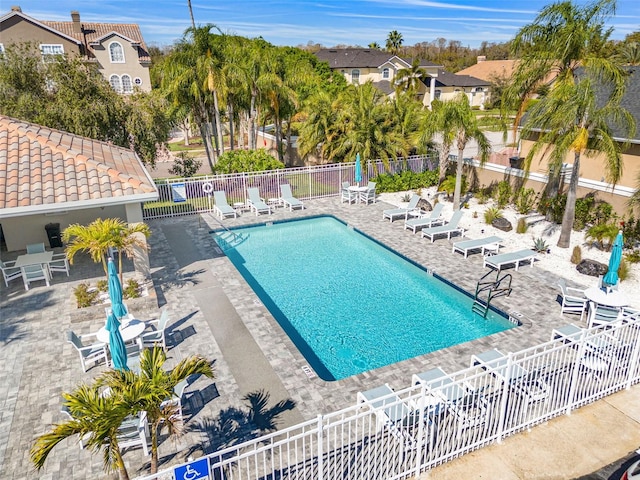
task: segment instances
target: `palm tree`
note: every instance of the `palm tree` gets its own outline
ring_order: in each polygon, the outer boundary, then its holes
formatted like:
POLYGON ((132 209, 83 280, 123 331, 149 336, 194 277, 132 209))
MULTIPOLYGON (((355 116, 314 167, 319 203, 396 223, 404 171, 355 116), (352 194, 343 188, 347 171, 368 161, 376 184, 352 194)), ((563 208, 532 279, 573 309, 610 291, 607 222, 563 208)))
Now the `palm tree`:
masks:
POLYGON ((128 371, 110 370, 102 374, 97 380, 98 385, 108 386, 111 391, 111 396, 122 399, 131 406, 129 414, 137 414, 141 411, 146 412, 150 428, 151 440, 151 473, 156 473, 158 466, 158 435, 162 427, 167 427, 170 434, 177 434, 181 432, 181 425, 177 416, 177 408, 175 403, 165 401, 174 397, 174 387, 178 384, 192 375, 201 374, 209 378, 214 378, 214 374, 210 363, 201 356, 193 356, 183 359, 168 373, 164 368, 166 354, 161 347, 157 346, 151 349, 144 349, 141 354, 140 361, 140 373, 128 371), (135 391, 146 391, 146 395, 139 398, 132 404, 125 401, 135 391))
POLYGON ((423 83, 423 79, 426 78, 427 74, 426 70, 420 66, 420 60, 416 58, 412 62, 411 67, 400 69, 397 73, 395 81, 397 90, 416 92, 421 84, 423 83))
POLYGON ((438 185, 442 184, 446 177, 450 159, 449 161, 450 154, 455 138, 456 131, 451 125, 445 122, 444 115, 447 107, 440 100, 435 100, 431 105, 432 110, 423 110, 420 125, 414 135, 416 145, 421 153, 425 153, 433 143, 433 136, 438 135, 440 139, 439 148, 439 176, 438 185))
POLYGON ((625 89, 625 74, 615 57, 609 55, 605 49, 611 30, 604 29, 607 19, 615 13, 615 0, 600 0, 585 6, 574 5, 571 1, 558 2, 544 8, 533 23, 522 28, 517 34, 513 42, 514 51, 521 57, 513 76, 513 83, 505 91, 504 108, 517 107, 519 112, 518 122, 527 100, 552 72, 557 74, 555 83, 546 96, 539 99, 529 111, 522 132, 522 138, 536 134, 538 138, 524 161, 528 169, 535 155, 541 153, 543 158, 548 155, 550 172, 556 172, 569 155, 573 154, 573 165, 558 247, 568 248, 575 215, 575 203, 582 155, 594 155, 598 149, 603 155, 608 180, 615 184, 622 172, 621 146, 611 135, 611 126, 615 125, 630 138, 636 130, 631 116, 618 106, 625 89))
POLYGON ((373 42, 368 45, 368 48, 373 49, 379 50, 381 48, 379 44, 377 42, 373 42))
MULTIPOLYGON (((131 405, 126 402, 131 401, 131 396, 125 398, 106 395, 102 395, 101 391, 96 384, 90 385, 83 384, 71 393, 63 393, 64 405, 68 410, 71 418, 61 423, 53 425, 51 431, 38 437, 31 449, 30 456, 37 470, 41 470, 53 448, 66 438, 77 436, 93 454, 102 451, 104 468, 106 472, 117 471, 121 480, 128 480, 129 478, 120 450, 117 436, 119 427, 131 411, 131 405)), ((133 396, 144 398, 146 394, 144 390, 137 389, 129 392, 133 396)))
POLYGON ((141 235, 146 238, 151 234, 148 225, 141 223, 130 225, 117 218, 104 219, 99 218, 87 225, 73 224, 68 226, 62 233, 62 239, 67 245, 65 252, 67 257, 72 265, 76 253, 83 251, 89 254, 95 263, 101 263, 107 276, 107 265, 106 258, 109 248, 117 248, 119 253, 119 263, 120 281, 123 282, 122 261, 123 252, 128 258, 132 258, 137 248, 147 249, 146 241, 142 239, 141 235))
POLYGON ((395 30, 389 32, 386 42, 386 49, 395 55, 397 54, 403 42, 402 34, 395 30))

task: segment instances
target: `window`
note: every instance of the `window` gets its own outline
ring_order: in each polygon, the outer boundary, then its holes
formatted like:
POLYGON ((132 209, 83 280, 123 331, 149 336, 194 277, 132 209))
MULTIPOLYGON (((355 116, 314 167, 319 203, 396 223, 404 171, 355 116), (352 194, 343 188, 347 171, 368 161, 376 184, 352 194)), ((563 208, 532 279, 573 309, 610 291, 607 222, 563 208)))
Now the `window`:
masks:
POLYGON ((134 84, 137 86, 141 86, 143 82, 141 78, 140 77, 136 77, 134 80, 134 84))
POLYGON ((110 84, 114 91, 121 93, 122 91, 122 86, 121 81, 119 76, 114 74, 110 76, 109 80, 110 84))
POLYGON ((59 55, 64 55, 64 49, 62 44, 40 44, 40 51, 44 61, 48 61, 53 60, 53 57, 59 55))
POLYGON ((1 42, 0 45, 0 55, 4 54, 4 46, 1 42))
POLYGON ((382 78, 385 79, 389 79, 389 68, 384 68, 382 71, 382 78))
POLYGON ((351 82, 356 84, 359 83, 360 70, 354 69, 351 73, 351 82))
POLYGON ((111 63, 124 63, 125 61, 123 48, 121 44, 117 42, 113 42, 109 44, 109 48, 110 58, 111 63))
POLYGON ((133 92, 133 88, 131 78, 129 75, 125 74, 121 76, 122 89, 123 93, 127 94, 133 92))
POLYGON ((435 91, 434 98, 436 99, 440 99, 442 92, 440 89, 436 89, 435 91))

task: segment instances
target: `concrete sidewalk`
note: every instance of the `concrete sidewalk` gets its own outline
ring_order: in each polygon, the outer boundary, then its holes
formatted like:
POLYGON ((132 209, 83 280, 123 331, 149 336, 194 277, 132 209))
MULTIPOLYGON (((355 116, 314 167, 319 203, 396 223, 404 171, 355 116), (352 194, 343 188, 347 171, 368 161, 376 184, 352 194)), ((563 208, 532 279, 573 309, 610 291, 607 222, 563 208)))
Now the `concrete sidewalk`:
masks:
POLYGON ((594 403, 535 427, 528 431, 510 437, 502 443, 483 448, 438 467, 423 475, 422 479, 452 480, 471 479, 509 480, 570 479, 591 473, 613 462, 640 447, 640 384, 629 389, 619 392, 594 403))

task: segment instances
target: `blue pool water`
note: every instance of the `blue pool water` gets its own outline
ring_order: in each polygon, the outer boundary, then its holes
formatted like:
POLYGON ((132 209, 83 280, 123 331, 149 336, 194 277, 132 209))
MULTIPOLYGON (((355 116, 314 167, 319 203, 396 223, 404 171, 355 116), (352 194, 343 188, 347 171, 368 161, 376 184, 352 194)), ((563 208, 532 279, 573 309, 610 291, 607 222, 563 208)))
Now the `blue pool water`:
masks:
POLYGON ((490 311, 486 319, 471 313, 472 299, 395 253, 332 217, 318 217, 301 220, 235 229, 236 237, 222 231, 215 239, 236 267, 283 328, 319 376, 325 380, 336 380, 511 328, 515 325, 499 314, 490 311))

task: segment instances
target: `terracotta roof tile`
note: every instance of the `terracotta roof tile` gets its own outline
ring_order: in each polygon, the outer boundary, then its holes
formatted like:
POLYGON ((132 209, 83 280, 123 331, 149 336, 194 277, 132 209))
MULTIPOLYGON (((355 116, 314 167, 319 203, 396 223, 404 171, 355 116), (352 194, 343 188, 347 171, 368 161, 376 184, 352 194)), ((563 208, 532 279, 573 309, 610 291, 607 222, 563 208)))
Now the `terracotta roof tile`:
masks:
POLYGON ((119 198, 126 195, 152 194, 158 192, 142 164, 133 151, 106 143, 31 124, 0 115, 0 161, 0 177, 0 210, 41 205, 56 205, 71 201, 119 198))

